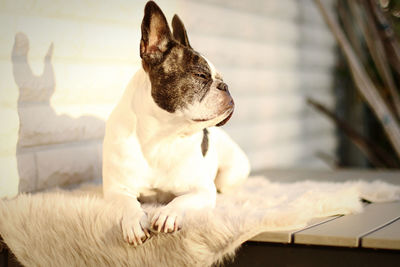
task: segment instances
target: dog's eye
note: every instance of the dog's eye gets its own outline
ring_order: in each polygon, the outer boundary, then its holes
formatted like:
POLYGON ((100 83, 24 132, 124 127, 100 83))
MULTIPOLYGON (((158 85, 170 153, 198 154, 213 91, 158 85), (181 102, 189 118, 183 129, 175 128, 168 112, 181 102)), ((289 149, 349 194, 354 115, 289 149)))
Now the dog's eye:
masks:
POLYGON ((195 76, 200 78, 203 79, 208 79, 207 75, 203 73, 194 73, 195 76))

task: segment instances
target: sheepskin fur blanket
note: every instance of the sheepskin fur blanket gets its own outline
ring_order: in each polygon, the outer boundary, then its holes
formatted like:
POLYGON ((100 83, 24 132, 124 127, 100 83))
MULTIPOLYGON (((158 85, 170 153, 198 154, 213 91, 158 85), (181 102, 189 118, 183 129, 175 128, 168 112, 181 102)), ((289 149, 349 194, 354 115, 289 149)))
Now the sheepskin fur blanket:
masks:
MULTIPOLYGON (((220 263, 225 259, 233 256, 235 251, 242 243, 263 231, 284 230, 303 227, 311 218, 341 214, 362 212, 361 198, 375 202, 399 200, 400 196, 400 187, 377 181, 370 183, 358 181, 342 183, 322 183, 308 181, 288 184, 272 182, 262 177, 251 177, 242 187, 232 194, 218 195, 216 209, 198 212, 188 212, 184 220, 183 228, 175 234, 157 234, 140 247, 133 247, 123 241, 119 224, 120 215, 119 207, 106 202, 102 198, 100 188, 88 187, 77 190, 32 194, 23 194, 11 200, 0 200, 0 234, 19 262, 26 266, 188 266, 208 266, 220 263)), ((151 215, 158 207, 153 205, 144 205, 145 210, 151 215)))

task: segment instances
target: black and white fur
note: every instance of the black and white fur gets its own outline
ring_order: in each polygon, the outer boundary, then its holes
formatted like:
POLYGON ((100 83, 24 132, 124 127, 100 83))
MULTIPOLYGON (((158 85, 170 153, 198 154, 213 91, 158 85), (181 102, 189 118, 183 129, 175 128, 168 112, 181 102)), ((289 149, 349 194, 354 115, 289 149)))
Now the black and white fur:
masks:
POLYGON ((167 233, 179 230, 186 210, 191 209, 212 208, 215 204, 217 191, 225 192, 240 184, 247 178, 249 171, 249 162, 242 150, 234 143, 224 131, 213 126, 224 124, 232 115, 234 104, 227 85, 223 82, 222 77, 208 60, 191 48, 184 26, 180 19, 175 15, 172 22, 173 34, 161 10, 152 0, 146 4, 144 17, 142 23, 142 38, 140 44, 140 53, 143 68, 134 75, 123 96, 111 114, 106 124, 106 132, 103 145, 103 188, 106 199, 120 203, 123 212, 121 223, 124 240, 135 245, 142 244, 150 235, 150 230, 167 233), (142 201, 154 201, 168 203, 150 219, 140 206, 142 201))

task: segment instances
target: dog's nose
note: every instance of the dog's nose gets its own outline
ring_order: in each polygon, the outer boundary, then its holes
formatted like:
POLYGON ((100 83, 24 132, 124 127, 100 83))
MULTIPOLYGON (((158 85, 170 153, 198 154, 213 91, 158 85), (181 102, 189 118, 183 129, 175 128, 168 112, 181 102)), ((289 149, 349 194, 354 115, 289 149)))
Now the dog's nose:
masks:
POLYGON ((222 82, 218 84, 217 88, 220 90, 224 91, 228 91, 228 85, 226 83, 222 82))

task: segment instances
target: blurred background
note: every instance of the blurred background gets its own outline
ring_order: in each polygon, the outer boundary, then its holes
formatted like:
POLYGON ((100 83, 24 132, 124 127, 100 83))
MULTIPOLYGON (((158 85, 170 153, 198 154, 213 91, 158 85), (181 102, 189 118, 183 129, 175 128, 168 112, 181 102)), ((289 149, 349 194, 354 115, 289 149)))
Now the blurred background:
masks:
MULTIPOLYGON (((236 102, 236 109, 233 117, 224 128, 248 155, 254 172, 269 169, 293 168, 332 169, 343 167, 370 168, 399 168, 399 162, 391 143, 375 116, 358 90, 347 61, 315 2, 311 0, 250 0, 158 0, 159 4, 170 22, 176 12, 185 24, 192 47, 211 60, 224 77, 236 102), (371 159, 371 153, 380 159, 371 159), (381 153, 375 154, 377 145, 381 153)), ((70 1, 40 0, 0 0, 0 197, 93 179, 101 178, 101 152, 105 121, 122 94, 128 82, 141 65, 139 54, 140 26, 146 1, 119 0, 113 1, 74 0, 70 1)), ((367 6, 357 1, 321 0, 325 10, 348 36, 358 57, 389 110, 395 112, 395 102, 391 98, 392 90, 398 91, 399 78, 387 54, 385 72, 380 71, 371 55, 364 35, 366 29, 370 29, 367 6)), ((394 26, 399 12, 393 1, 379 1, 379 7, 394 26)), ((395 123, 398 123, 398 113, 394 113, 395 123)))

